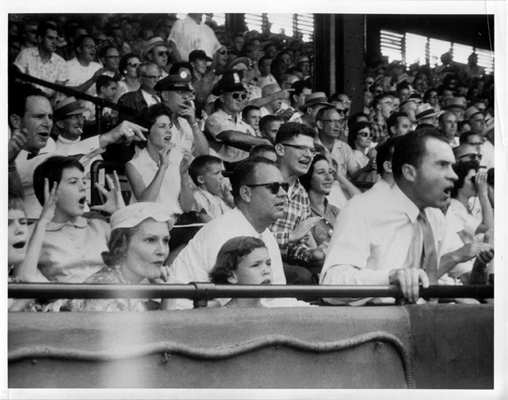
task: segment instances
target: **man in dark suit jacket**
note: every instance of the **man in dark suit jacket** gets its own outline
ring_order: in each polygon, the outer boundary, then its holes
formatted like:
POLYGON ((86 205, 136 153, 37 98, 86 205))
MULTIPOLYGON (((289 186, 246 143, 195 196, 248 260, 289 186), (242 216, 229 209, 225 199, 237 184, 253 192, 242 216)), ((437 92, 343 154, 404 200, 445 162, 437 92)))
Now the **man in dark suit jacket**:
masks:
POLYGON ((154 89, 155 85, 161 76, 161 72, 158 66, 151 62, 147 62, 140 65, 137 72, 138 78, 141 86, 136 92, 129 92, 121 96, 118 101, 118 105, 132 109, 134 112, 128 113, 121 110, 119 117, 120 121, 126 120, 130 121, 134 121, 137 116, 145 109, 152 105, 159 103, 161 101, 154 89))

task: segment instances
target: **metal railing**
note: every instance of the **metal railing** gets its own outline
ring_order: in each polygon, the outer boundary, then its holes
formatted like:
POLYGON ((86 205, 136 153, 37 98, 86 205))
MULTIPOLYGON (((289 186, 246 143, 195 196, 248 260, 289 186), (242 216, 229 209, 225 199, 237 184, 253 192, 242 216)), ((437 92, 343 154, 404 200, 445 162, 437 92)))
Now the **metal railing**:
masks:
MULTIPOLYGON (((402 294, 399 287, 395 285, 385 286, 343 286, 321 285, 216 285, 212 283, 192 282, 188 284, 146 284, 130 285, 95 284, 13 283, 8 285, 8 298, 27 298, 48 299, 69 298, 92 299, 137 298, 185 298, 193 300, 195 304, 202 303, 215 298, 296 298, 309 297, 332 298, 355 298, 386 297, 401 298, 402 294)), ((490 285, 472 285, 460 286, 432 285, 427 288, 420 288, 420 296, 424 298, 473 298, 486 299, 494 297, 494 287, 490 285)))
POLYGON ((134 115, 139 112, 126 106, 120 106, 117 104, 98 97, 92 96, 86 93, 80 92, 65 86, 63 86, 37 78, 20 72, 16 67, 12 66, 9 69, 9 78, 14 79, 16 78, 28 82, 43 86, 66 95, 75 97, 78 99, 85 100, 95 104, 96 112, 97 133, 102 134, 102 111, 105 107, 113 109, 123 113, 134 115))

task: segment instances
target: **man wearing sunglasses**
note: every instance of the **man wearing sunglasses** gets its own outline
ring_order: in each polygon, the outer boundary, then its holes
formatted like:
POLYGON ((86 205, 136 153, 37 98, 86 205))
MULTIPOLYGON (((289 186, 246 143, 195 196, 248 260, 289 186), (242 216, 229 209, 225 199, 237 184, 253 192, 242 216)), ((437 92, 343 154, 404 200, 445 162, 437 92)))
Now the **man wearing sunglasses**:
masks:
MULTIPOLYGON (((245 236, 255 237, 263 240, 269 252, 273 274, 272 284, 286 284, 279 246, 268 226, 283 216, 286 191, 288 187, 275 163, 262 157, 253 157, 239 163, 230 179, 236 208, 209 222, 200 230, 178 256, 170 267, 170 278, 167 283, 186 284, 190 282, 210 282, 209 274, 214 266, 220 249, 225 242, 234 237, 245 236)), ((266 306, 287 306, 304 305, 289 299, 263 299, 262 303, 266 306)), ((192 301, 185 299, 179 299, 174 301, 171 308, 182 309, 192 308, 192 301)), ((220 303, 225 304, 229 299, 220 299, 220 303)), ((213 306, 210 301, 208 306, 213 306)))
POLYGON ((148 41, 147 45, 144 51, 144 58, 148 61, 155 63, 162 71, 162 78, 164 78, 168 75, 167 72, 169 66, 169 57, 171 50, 167 44, 159 37, 154 37, 148 41))
POLYGON ((214 140, 210 140, 210 147, 217 152, 224 162, 236 162, 247 158, 251 147, 261 144, 271 144, 268 140, 263 138, 257 137, 252 127, 243 121, 241 117, 241 112, 246 105, 247 93, 242 83, 239 73, 233 70, 226 72, 218 83, 214 87, 212 94, 219 96, 220 108, 207 119, 205 125, 205 131, 211 135, 214 140))

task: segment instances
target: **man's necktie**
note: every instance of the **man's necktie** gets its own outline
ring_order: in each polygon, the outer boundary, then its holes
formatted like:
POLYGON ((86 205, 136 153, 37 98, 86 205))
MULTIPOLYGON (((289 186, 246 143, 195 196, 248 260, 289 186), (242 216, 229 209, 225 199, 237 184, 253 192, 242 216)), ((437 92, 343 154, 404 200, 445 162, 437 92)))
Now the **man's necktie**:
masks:
POLYGON ((431 285, 437 285, 438 283, 437 275, 438 263, 433 233, 424 211, 421 211, 417 218, 417 219, 413 226, 413 234, 411 246, 408 255, 408 265, 412 268, 423 268, 427 273, 431 285))

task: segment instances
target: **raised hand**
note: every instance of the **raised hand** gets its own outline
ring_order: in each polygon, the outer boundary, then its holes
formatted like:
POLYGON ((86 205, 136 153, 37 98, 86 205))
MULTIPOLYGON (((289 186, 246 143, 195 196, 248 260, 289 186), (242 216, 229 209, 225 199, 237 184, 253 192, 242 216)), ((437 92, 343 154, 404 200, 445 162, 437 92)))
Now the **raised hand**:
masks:
POLYGON ((319 217, 310 217, 302 222, 291 232, 290 233, 289 237, 289 241, 292 242, 298 241, 307 235, 310 230, 323 218, 319 217))
POLYGON ((19 153, 27 142, 27 134, 26 129, 14 129, 9 140, 8 145, 8 164, 14 162, 19 153))
POLYGON ((91 210, 99 211, 103 211, 111 214, 120 209, 126 206, 122 196, 120 182, 116 171, 113 171, 113 179, 107 174, 106 179, 109 189, 109 191, 105 189, 103 185, 96 183, 97 189, 106 197, 106 201, 103 205, 95 206, 91 207, 91 210))
POLYGON ((44 188, 44 205, 39 218, 39 223, 43 223, 47 224, 47 223, 51 222, 54 216, 56 205, 58 201, 58 186, 57 182, 54 182, 51 191, 49 189, 49 180, 45 177, 44 188))

